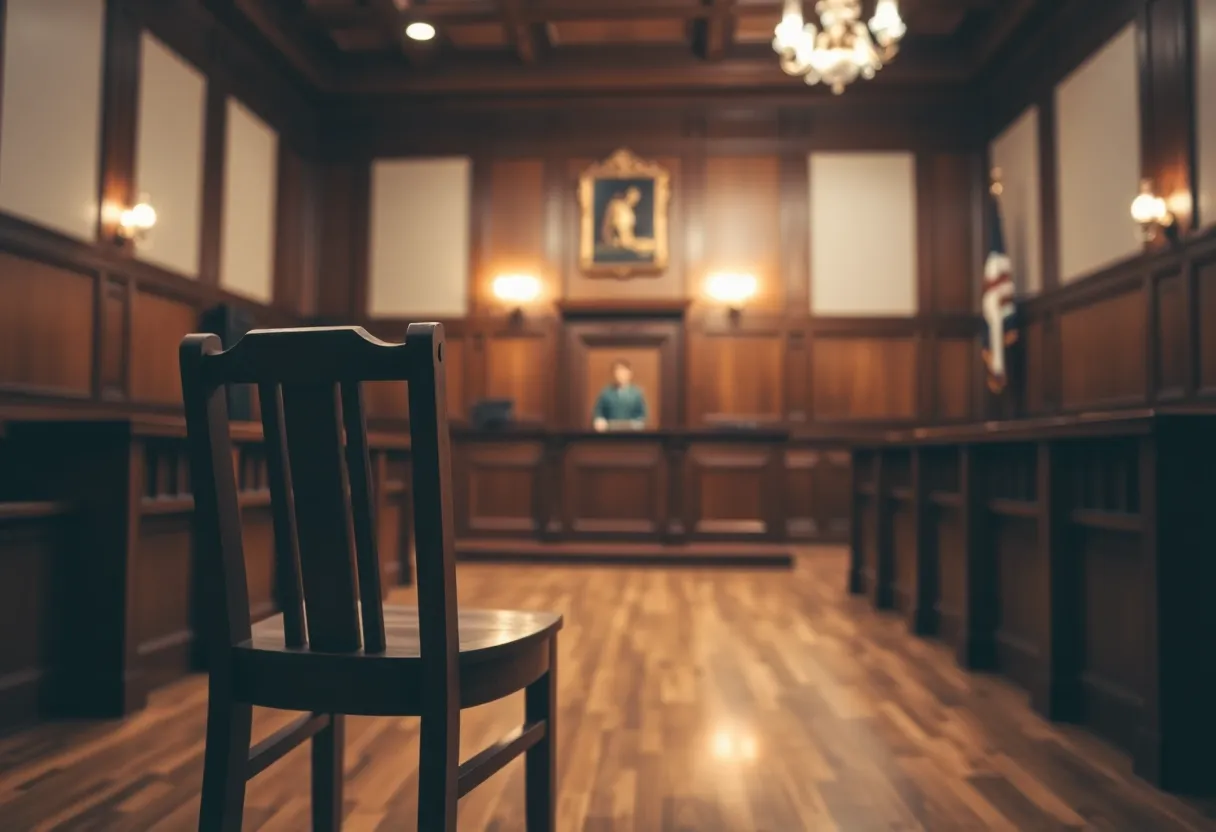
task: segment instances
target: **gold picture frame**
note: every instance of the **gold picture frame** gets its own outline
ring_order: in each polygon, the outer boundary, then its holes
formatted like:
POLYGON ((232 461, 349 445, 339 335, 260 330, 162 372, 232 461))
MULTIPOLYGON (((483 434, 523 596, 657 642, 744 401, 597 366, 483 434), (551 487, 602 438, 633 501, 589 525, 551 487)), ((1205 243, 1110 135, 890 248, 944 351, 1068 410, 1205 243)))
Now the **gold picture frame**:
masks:
POLYGON ((656 163, 641 159, 626 149, 619 149, 605 160, 587 168, 579 178, 580 232, 579 265, 585 273, 621 278, 664 271, 668 264, 668 213, 670 198, 670 175, 667 169, 656 163))

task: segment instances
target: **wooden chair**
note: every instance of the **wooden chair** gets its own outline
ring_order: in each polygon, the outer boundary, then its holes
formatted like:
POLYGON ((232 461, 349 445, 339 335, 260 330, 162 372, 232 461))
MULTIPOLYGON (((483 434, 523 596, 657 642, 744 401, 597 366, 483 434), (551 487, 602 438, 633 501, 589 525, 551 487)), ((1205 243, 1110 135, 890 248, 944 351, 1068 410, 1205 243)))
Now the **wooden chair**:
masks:
POLYGON ((225 353, 215 335, 188 335, 181 345, 180 358, 191 458, 197 543, 205 592, 204 626, 209 652, 209 700, 200 830, 240 830, 246 782, 306 740, 311 740, 313 829, 338 830, 342 819, 343 714, 422 717, 417 826, 423 832, 456 830, 456 801, 522 753, 526 753, 526 814, 528 830, 555 829, 555 708, 557 613, 457 610, 442 325, 410 324, 405 345, 386 344, 353 327, 252 331, 225 353), (361 381, 408 381, 418 586, 418 608, 382 605, 361 381), (258 384, 272 501, 278 598, 283 613, 251 626, 241 527, 226 404, 226 384, 258 384), (464 763, 459 764, 459 710, 501 698, 525 689, 525 724, 464 763), (251 748, 251 713, 253 705, 309 712, 251 748))

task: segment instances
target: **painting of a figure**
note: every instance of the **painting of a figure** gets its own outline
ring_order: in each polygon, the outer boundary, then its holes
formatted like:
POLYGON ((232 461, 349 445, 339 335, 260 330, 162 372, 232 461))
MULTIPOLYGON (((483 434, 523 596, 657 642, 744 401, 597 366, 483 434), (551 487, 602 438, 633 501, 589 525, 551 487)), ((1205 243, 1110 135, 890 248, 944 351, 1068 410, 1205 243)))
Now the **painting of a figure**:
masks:
POLYGON ((653 263, 656 246, 654 235, 654 181, 646 179, 600 179, 595 182, 595 225, 600 229, 595 248, 595 261, 601 263, 653 263))
POLYGON ((667 264, 667 204, 670 185, 667 172, 659 166, 644 162, 622 149, 605 162, 590 169, 580 178, 580 196, 582 215, 582 236, 580 248, 580 264, 584 270, 626 277, 636 272, 661 271, 667 264))

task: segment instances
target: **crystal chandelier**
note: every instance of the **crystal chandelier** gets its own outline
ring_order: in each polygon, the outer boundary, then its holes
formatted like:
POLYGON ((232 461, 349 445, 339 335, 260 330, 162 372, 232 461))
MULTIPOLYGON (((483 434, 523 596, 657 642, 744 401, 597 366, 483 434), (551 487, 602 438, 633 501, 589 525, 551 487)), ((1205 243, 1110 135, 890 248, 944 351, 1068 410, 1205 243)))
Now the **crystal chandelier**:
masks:
POLYGON ((823 83, 839 94, 859 77, 871 80, 884 64, 894 58, 906 29, 899 13, 897 0, 878 0, 874 15, 867 26, 862 20, 861 0, 818 0, 814 6, 821 25, 803 21, 802 0, 785 0, 783 16, 774 33, 773 48, 778 53, 782 70, 792 76, 803 76, 808 85, 823 83))

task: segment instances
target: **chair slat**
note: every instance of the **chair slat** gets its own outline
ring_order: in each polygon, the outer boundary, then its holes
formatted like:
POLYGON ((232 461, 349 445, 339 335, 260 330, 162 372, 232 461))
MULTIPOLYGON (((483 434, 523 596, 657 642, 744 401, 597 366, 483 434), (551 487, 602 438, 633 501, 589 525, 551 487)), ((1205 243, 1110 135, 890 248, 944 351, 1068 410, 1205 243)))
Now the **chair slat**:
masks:
POLYGON ((370 464, 361 385, 355 381, 340 384, 346 443, 346 460, 350 483, 351 506, 361 606, 364 648, 365 652, 382 652, 386 645, 381 592, 380 565, 376 543, 370 464))
POLYGON ((342 440, 336 383, 283 384, 281 391, 298 534, 302 582, 310 649, 329 652, 356 652, 362 647, 357 599, 358 587, 353 555, 347 473, 341 448, 342 440))
POLYGON ((285 638, 287 647, 304 647, 306 639, 299 550, 294 500, 291 488, 291 473, 286 444, 281 392, 278 384, 263 383, 258 387, 265 443, 268 483, 270 488, 276 558, 275 568, 278 602, 283 613, 285 638))

